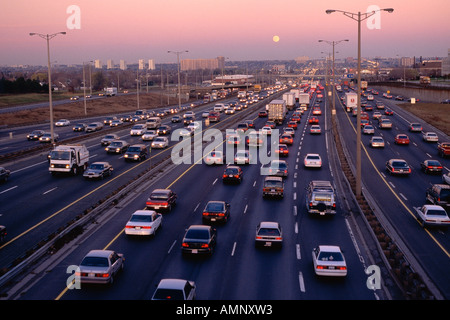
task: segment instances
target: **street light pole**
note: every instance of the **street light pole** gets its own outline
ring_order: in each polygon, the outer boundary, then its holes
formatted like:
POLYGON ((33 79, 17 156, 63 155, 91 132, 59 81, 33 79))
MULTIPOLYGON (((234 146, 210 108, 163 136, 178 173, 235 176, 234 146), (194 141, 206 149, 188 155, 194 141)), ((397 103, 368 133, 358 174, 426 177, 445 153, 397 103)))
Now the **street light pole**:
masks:
POLYGON ((189 50, 184 50, 186 51, 168 51, 168 53, 173 53, 177 55, 177 59, 178 75, 178 94, 179 110, 181 107, 181 97, 180 76, 180 62, 179 58, 180 54, 189 52, 187 51, 189 50))
POLYGON ((66 32, 57 32, 59 33, 49 34, 29 33, 30 37, 36 35, 46 40, 47 44, 47 48, 48 68, 48 77, 49 95, 49 99, 50 119, 51 142, 53 145, 54 143, 54 131, 53 116, 52 95, 52 89, 51 72, 50 51, 49 40, 60 34, 66 35, 66 32))
POLYGON ((326 13, 329 14, 336 12, 341 12, 346 16, 358 22, 358 61, 357 74, 358 72, 357 81, 357 124, 356 159, 356 196, 359 197, 361 196, 361 129, 360 131, 361 125, 361 22, 372 16, 380 11, 388 11, 386 12, 391 13, 395 10, 391 8, 385 8, 387 9, 382 9, 365 13, 357 12, 359 13, 354 13, 338 10, 326 10, 326 13))

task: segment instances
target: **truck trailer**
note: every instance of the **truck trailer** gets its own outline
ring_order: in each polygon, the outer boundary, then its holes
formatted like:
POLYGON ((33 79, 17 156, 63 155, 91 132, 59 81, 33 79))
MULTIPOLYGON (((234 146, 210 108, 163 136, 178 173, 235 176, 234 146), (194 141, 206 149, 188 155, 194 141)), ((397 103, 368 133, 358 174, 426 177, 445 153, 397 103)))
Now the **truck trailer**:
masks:
POLYGON ((348 92, 345 95, 346 112, 352 112, 354 108, 357 108, 357 94, 353 92, 348 92))
POLYGON ((287 112, 286 103, 284 100, 272 100, 267 106, 266 108, 268 113, 268 120, 271 121, 275 122, 277 124, 282 124, 284 121, 287 112))

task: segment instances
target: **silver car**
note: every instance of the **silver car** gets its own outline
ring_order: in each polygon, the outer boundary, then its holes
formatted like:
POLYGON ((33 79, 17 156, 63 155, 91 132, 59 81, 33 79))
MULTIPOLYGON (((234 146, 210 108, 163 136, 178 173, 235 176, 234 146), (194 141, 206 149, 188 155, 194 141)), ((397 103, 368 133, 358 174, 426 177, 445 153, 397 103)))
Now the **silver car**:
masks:
POLYGON ((275 222, 264 221, 259 223, 256 229, 255 242, 255 246, 258 247, 258 246, 271 247, 276 246, 281 247, 283 242, 283 235, 281 227, 279 223, 275 222))
POLYGON ((83 259, 76 274, 79 278, 81 283, 89 283, 112 284, 116 275, 124 268, 124 259, 123 255, 111 250, 91 250, 83 259))
POLYGON ((182 279, 162 279, 158 285, 152 297, 152 300, 194 300, 196 297, 196 286, 195 282, 182 279))

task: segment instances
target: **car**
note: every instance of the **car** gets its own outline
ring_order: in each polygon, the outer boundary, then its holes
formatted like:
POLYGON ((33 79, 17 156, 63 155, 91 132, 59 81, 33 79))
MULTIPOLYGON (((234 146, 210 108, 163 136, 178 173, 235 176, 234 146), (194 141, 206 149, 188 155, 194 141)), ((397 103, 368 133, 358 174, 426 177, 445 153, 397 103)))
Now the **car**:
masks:
POLYGON ((379 128, 384 129, 391 129, 392 127, 392 122, 388 119, 383 119, 379 118, 381 119, 379 123, 379 128))
POLYGON ((128 236, 153 236, 157 233, 155 232, 162 227, 162 215, 153 210, 136 210, 131 216, 129 220, 125 226, 125 234, 128 236))
POLYGON ((272 133, 272 128, 270 126, 266 125, 262 127, 260 131, 263 134, 267 135, 271 135, 272 133))
POLYGON ((225 157, 223 152, 222 151, 212 150, 205 158, 205 163, 208 165, 213 165, 215 164, 220 165, 225 163, 225 157))
POLYGON ((87 126, 86 124, 82 123, 77 123, 79 124, 75 124, 72 129, 75 132, 84 132, 86 130, 87 126))
POLYGON ((267 117, 268 115, 267 111, 260 111, 258 114, 259 117, 267 117))
POLYGON ((365 125, 362 129, 363 133, 366 134, 374 134, 375 130, 374 132, 374 128, 373 125, 370 125, 369 124, 365 125))
POLYGON ((243 178, 243 170, 238 166, 230 166, 232 165, 225 167, 224 171, 222 175, 222 180, 224 183, 229 182, 236 182, 241 183, 243 178))
POLYGON ((279 155, 285 157, 289 155, 289 150, 287 145, 285 144, 279 144, 277 149, 274 151, 279 155))
POLYGON ((433 173, 442 174, 443 167, 441 163, 437 160, 429 159, 425 159, 427 160, 422 161, 420 165, 421 165, 421 170, 426 173, 433 173))
POLYGON ((35 130, 33 131, 29 134, 27 136, 27 140, 39 140, 40 137, 45 134, 45 131, 41 130, 35 130))
POLYGON ((107 116, 103 122, 105 125, 110 125, 113 121, 119 119, 115 116, 109 116, 108 117, 107 116))
POLYGON ((419 123, 410 123, 409 131, 412 132, 422 132, 423 129, 421 124, 419 123))
POLYGON ((279 139, 279 143, 281 144, 292 145, 293 143, 293 138, 291 134, 282 134, 279 139))
POLYGON ((113 169, 112 165, 108 162, 95 162, 91 164, 90 164, 88 168, 84 171, 83 176, 86 179, 102 179, 106 176, 110 176, 112 173, 113 169))
POLYGON ((263 221, 258 224, 256 228, 255 239, 255 247, 277 247, 281 248, 283 243, 283 234, 281 226, 278 222, 268 221, 263 221))
POLYGON ((443 99, 445 100, 441 101, 442 104, 450 104, 450 99, 443 99))
POLYGON ((386 162, 386 170, 389 174, 394 175, 394 174, 403 175, 408 175, 411 173, 411 169, 407 162, 405 160, 401 159, 391 159, 386 162))
POLYGON ((99 130, 103 129, 103 123, 99 122, 93 122, 88 125, 85 130, 86 133, 91 132, 99 131, 99 130))
POLYGON ((442 206, 443 207, 447 210, 449 210, 450 208, 450 185, 444 184, 432 184, 426 191, 426 202, 429 203, 442 206))
POLYGON ((291 119, 293 121, 297 122, 297 125, 301 120, 301 119, 300 115, 293 115, 291 119))
POLYGON ((249 164, 250 162, 250 152, 247 150, 237 150, 237 151, 234 158, 234 163, 237 164, 249 164))
POLYGON ((217 231, 214 227, 207 225, 191 225, 186 231, 182 241, 181 248, 183 255, 190 254, 194 255, 201 254, 205 254, 212 255, 214 251, 216 245, 217 239, 217 231))
POLYGON ((276 197, 283 198, 284 196, 284 185, 283 178, 281 177, 271 176, 267 176, 264 178, 263 189, 263 198, 272 197, 276 197))
POLYGON ((171 211, 173 206, 175 206, 177 201, 177 194, 170 189, 154 189, 151 193, 146 201, 146 208, 152 210, 156 210, 154 211, 160 210, 171 211))
POLYGON ((361 128, 365 128, 364 127, 369 124, 369 120, 367 119, 362 119, 361 118, 360 123, 361 128))
POLYGON ((420 207, 414 207, 416 214, 417 218, 423 227, 430 226, 441 226, 446 227, 450 226, 450 219, 446 211, 442 206, 438 205, 433 205, 427 204, 420 207))
POLYGON ((89 283, 112 284, 116 275, 124 268, 124 263, 125 259, 123 255, 112 250, 91 250, 82 260, 75 274, 79 277, 80 283, 89 283))
POLYGON ((150 129, 152 130, 147 129, 143 135, 141 137, 143 141, 150 141, 154 140, 154 138, 158 136, 157 130, 150 129))
MULTIPOLYGON (((224 201, 208 201, 202 213, 202 223, 205 224, 217 222, 221 222, 226 223, 230 217, 230 204, 224 201)), ((236 168, 239 169, 241 168, 236 168)))
POLYGON ((195 300, 196 296, 196 285, 194 281, 190 281, 182 279, 161 279, 151 299, 152 300, 195 300))
POLYGON ((372 116, 373 119, 380 119, 378 118, 382 117, 382 115, 379 111, 375 111, 372 116))
POLYGON ((450 172, 447 173, 443 175, 442 176, 442 181, 445 183, 450 185, 450 172))
POLYGON ((196 130, 200 128, 201 126, 201 125, 198 121, 194 121, 190 123, 189 123, 187 127, 189 129, 191 129, 195 131, 196 130))
POLYGON ((144 124, 136 124, 131 128, 130 133, 130 135, 133 136, 141 136, 146 132, 147 128, 148 127, 144 124))
POLYGON ((247 123, 247 124, 249 128, 253 128, 255 127, 254 122, 253 120, 246 120, 243 122, 247 123))
POLYGON ((234 107, 227 107, 229 108, 225 109, 224 113, 227 114, 234 114, 236 111, 234 107))
POLYGON ((108 153, 117 153, 121 154, 127 151, 130 145, 129 143, 123 140, 113 140, 106 148, 105 146, 105 151, 108 153))
POLYGON ((284 129, 283 135, 284 134, 289 134, 294 137, 295 135, 295 129, 291 127, 287 127, 285 128, 284 129))
MULTIPOLYGON (((39 141, 43 143, 51 142, 52 141, 51 137, 51 133, 44 133, 40 138, 39 136, 39 141)), ((55 142, 59 140, 59 134, 55 133, 54 132, 53 137, 55 142)))
POLYGON ((169 141, 167 137, 163 136, 159 136, 155 138, 154 139, 151 144, 151 147, 154 148, 165 148, 169 146, 169 141))
POLYGON ((424 132, 423 135, 423 140, 427 142, 438 142, 439 139, 436 133, 434 132, 424 132))
POLYGON ((316 124, 317 125, 311 125, 310 128, 310 134, 321 134, 321 126, 316 124))
POLYGON ((385 143, 383 138, 380 136, 373 136, 370 140, 370 146, 373 148, 383 148, 385 147, 385 143))
POLYGON ((241 141, 240 135, 236 134, 229 134, 227 138, 227 144, 234 145, 238 145, 242 142, 241 141))
POLYGON ((397 134, 395 137, 394 142, 395 144, 402 145, 409 145, 410 141, 409 137, 405 134, 397 134))
POLYGON ((172 123, 178 123, 182 121, 182 117, 178 115, 176 115, 172 117, 171 120, 172 123))
POLYGON ((140 161, 146 159, 146 158, 148 154, 147 148, 145 145, 141 144, 135 144, 130 146, 129 146, 125 154, 124 155, 124 159, 127 161, 140 161))
POLYGON ((268 122, 267 120, 265 126, 269 126, 271 129, 275 129, 276 127, 276 123, 273 121, 269 120, 268 122))
POLYGON ((123 121, 119 119, 118 119, 111 121, 110 126, 111 127, 115 127, 119 126, 123 124, 123 121))
POLYGON ((160 135, 169 135, 171 132, 171 127, 167 125, 161 125, 157 130, 157 134, 160 135))
POLYGON ((292 128, 296 130, 298 126, 297 122, 295 121, 289 121, 288 123, 288 127, 291 128, 292 128))
POLYGON ((237 126, 236 132, 241 133, 241 132, 243 133, 247 132, 249 128, 248 124, 244 122, 245 123, 239 123, 237 126))
POLYGON ((288 176, 288 163, 284 160, 271 160, 269 164, 266 168, 266 172, 268 175, 286 177, 288 176))
POLYGON ((73 96, 69 99, 73 101, 75 100, 79 100, 79 96, 73 96))
POLYGON ((307 168, 321 168, 322 166, 322 160, 320 155, 315 153, 308 153, 304 158, 304 167, 307 168))
POLYGON ((0 181, 5 182, 9 179, 11 173, 10 170, 7 169, 3 167, 0 167, 0 181))
POLYGON ((111 142, 115 140, 119 140, 121 138, 116 134, 109 134, 105 136, 100 140, 102 146, 106 146, 110 144, 111 142))
POLYGON ((61 127, 64 126, 68 126, 70 125, 70 121, 66 119, 62 119, 58 120, 56 123, 55 121, 55 126, 61 127))
POLYGON ((364 111, 367 111, 365 112, 369 111, 373 111, 373 106, 372 105, 367 105, 364 109, 364 111))
POLYGON ((6 226, 0 225, 0 243, 3 243, 5 241, 7 234, 7 230, 6 226))
POLYGON ((311 180, 306 189, 306 206, 308 213, 312 214, 327 215, 332 215, 336 214, 336 196, 334 188, 329 180, 311 180))
POLYGON ((394 114, 393 110, 389 109, 385 109, 385 113, 384 111, 385 115, 387 115, 392 116, 394 114))
POLYGON ((343 277, 347 276, 347 267, 345 258, 339 246, 329 245, 319 245, 313 249, 312 254, 313 263, 315 274, 319 276, 334 276, 343 277))
POLYGON ((319 123, 319 119, 316 117, 310 117, 308 122, 310 123, 308 124, 317 124, 319 123))

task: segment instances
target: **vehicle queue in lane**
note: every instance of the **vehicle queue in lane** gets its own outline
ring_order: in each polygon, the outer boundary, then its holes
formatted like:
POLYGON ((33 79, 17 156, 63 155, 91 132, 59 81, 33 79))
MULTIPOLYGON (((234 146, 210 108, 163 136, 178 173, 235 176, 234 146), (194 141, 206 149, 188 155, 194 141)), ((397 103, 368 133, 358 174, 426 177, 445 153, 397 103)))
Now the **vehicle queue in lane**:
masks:
MULTIPOLYGON (((393 114, 385 116, 391 121, 392 125, 391 129, 383 129, 376 125, 378 120, 372 118, 377 109, 374 105, 373 111, 369 111, 370 123, 374 124, 375 130, 374 136, 381 136, 384 140, 385 148, 370 148, 371 135, 362 134, 363 154, 362 175, 367 191, 374 200, 381 204, 380 208, 396 230, 408 244, 430 278, 434 280, 444 296, 449 296, 448 285, 450 280, 447 276, 443 278, 444 270, 448 268, 449 247, 447 235, 449 227, 430 227, 423 231, 423 225, 415 212, 414 207, 420 207, 426 203, 425 194, 430 185, 443 184, 441 174, 430 174, 422 171, 421 164, 426 159, 437 159, 443 166, 444 175, 449 167, 449 160, 438 155, 436 142, 428 142, 423 139, 422 132, 433 132, 433 128, 425 122, 421 123, 416 117, 407 113, 388 99, 376 98, 376 102, 392 110, 393 114), (398 159, 403 160, 411 167, 411 172, 404 176, 390 175, 387 170, 386 163, 391 159, 398 159), (410 140, 409 145, 395 144, 395 137, 399 134, 406 134, 410 140), (422 259, 426 255, 433 255, 434 259, 422 259), (413 122, 420 124, 412 126, 413 122)), ((344 108, 339 108, 340 116, 347 134, 343 134, 350 154, 354 154, 354 135, 356 129, 356 118, 350 113, 345 112, 344 108)), ((441 141, 449 138, 439 134, 441 141)))
MULTIPOLYGON (((358 257, 352 254, 353 249, 350 238, 346 232, 332 232, 338 230, 346 230, 342 214, 331 219, 309 218, 305 212, 305 197, 303 187, 309 177, 331 178, 328 170, 312 171, 303 169, 300 155, 307 146, 308 152, 321 150, 326 152, 323 136, 311 136, 306 132, 307 125, 304 119, 302 134, 297 134, 296 143, 291 146, 291 157, 288 156, 290 171, 285 181, 288 197, 282 200, 262 200, 262 179, 259 166, 249 165, 243 166, 245 177, 240 185, 222 185, 219 180, 224 166, 210 166, 206 173, 204 164, 189 167, 190 173, 183 177, 183 181, 177 179, 168 185, 178 193, 177 206, 168 214, 164 216, 164 229, 150 243, 133 241, 119 237, 110 245, 125 254, 127 267, 113 288, 101 292, 104 298, 121 298, 144 299, 151 297, 153 292, 151 283, 158 283, 161 277, 178 277, 195 278, 199 299, 247 299, 251 298, 264 299, 298 299, 305 293, 304 281, 308 286, 308 293, 313 292, 312 298, 324 298, 361 297, 362 292, 353 287, 365 287, 364 273, 358 257), (210 259, 190 260, 182 259, 178 249, 183 235, 180 226, 186 228, 201 221, 203 204, 216 199, 228 200, 230 204, 230 220, 224 226, 218 226, 218 240, 217 251, 210 259), (310 253, 320 243, 320 238, 329 240, 336 239, 345 240, 346 257, 352 271, 347 281, 336 283, 314 281, 314 272, 310 253), (254 251, 256 225, 267 218, 280 220, 286 242, 281 251, 254 251), (134 285, 132 290, 125 288, 133 282, 133 274, 145 275, 138 281, 146 285, 134 285), (148 246, 154 248, 152 257, 138 255, 143 250, 148 250, 148 246), (201 277, 212 272, 230 276, 210 277, 201 277), (201 183, 204 193, 199 193, 198 188, 191 188, 201 183), (180 241, 173 242, 166 236, 171 234, 180 241), (158 249, 164 237, 165 245, 158 249), (296 272, 286 272, 293 267, 296 272), (157 271, 153 274, 149 269, 157 271), (310 286, 318 286, 315 290, 310 286), (302 271, 298 271, 299 265, 302 271)), ((98 298, 98 291, 88 287, 84 290, 72 290, 62 298, 83 299, 98 298)))

